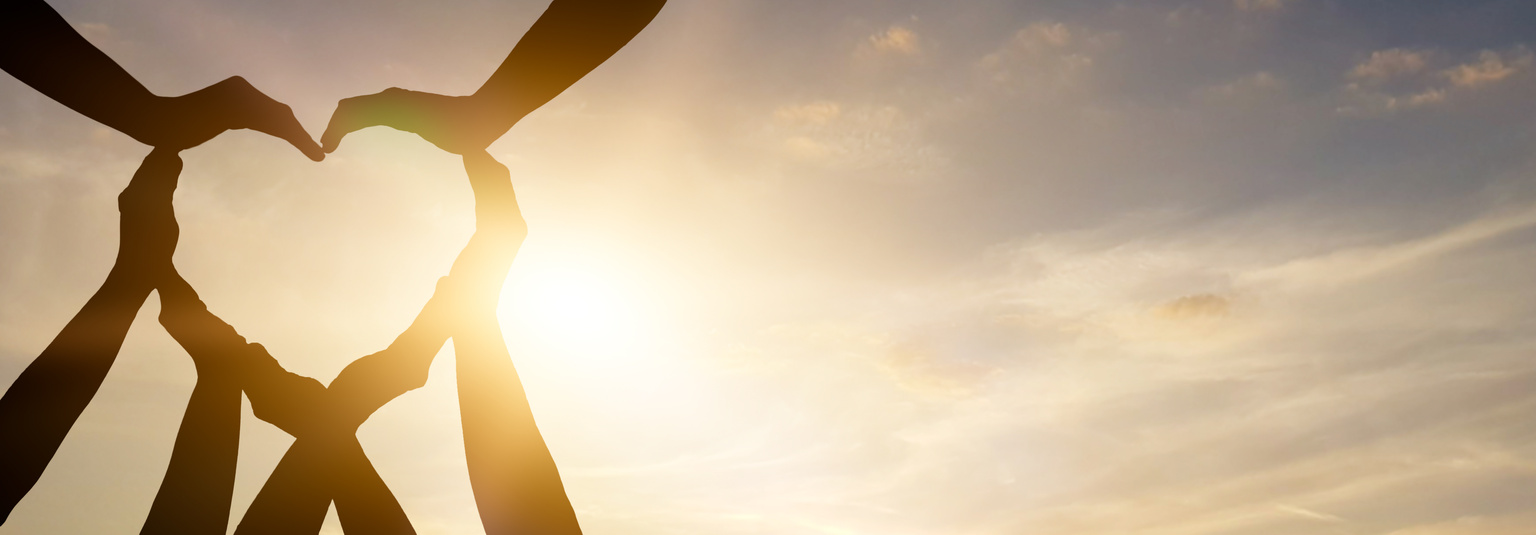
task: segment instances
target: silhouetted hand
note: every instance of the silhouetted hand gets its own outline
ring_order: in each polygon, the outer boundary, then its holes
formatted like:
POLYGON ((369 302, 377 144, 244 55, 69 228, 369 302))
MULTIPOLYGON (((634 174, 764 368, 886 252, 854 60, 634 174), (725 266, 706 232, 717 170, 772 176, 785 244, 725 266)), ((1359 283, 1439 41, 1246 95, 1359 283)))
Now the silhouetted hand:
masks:
POLYGON ((386 126, 417 134, 445 151, 461 155, 482 151, 507 131, 516 120, 510 110, 491 99, 474 96, 449 96, 390 87, 380 93, 341 99, 321 139, 325 153, 333 152, 346 134, 372 126, 386 126))
POLYGON ((151 283, 171 269, 172 258, 179 236, 179 229, 173 209, 172 199, 183 163, 174 150, 157 148, 146 157, 128 185, 118 196, 120 216, 120 243, 116 269, 151 283))
POLYGON ((158 148, 178 151, 197 146, 228 130, 251 129, 286 140, 314 161, 321 161, 325 154, 296 119, 290 107, 263 94, 243 78, 235 76, 194 92, 176 97, 158 97, 158 107, 124 131, 139 141, 158 148))

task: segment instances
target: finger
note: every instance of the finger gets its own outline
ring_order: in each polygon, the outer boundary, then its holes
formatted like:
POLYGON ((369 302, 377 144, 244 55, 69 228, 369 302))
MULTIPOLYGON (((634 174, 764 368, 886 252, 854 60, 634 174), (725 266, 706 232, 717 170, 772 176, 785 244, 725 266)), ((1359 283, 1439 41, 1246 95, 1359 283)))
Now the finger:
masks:
POLYGON ((270 97, 247 83, 243 83, 238 86, 240 92, 244 94, 247 116, 246 127, 287 141, 315 162, 323 160, 324 154, 319 145, 296 119, 291 107, 270 97))
POLYGON ((390 110, 400 110, 403 98, 408 92, 398 88, 389 88, 379 93, 341 99, 321 138, 321 144, 324 152, 331 153, 338 147, 342 138, 352 132, 373 126, 387 125, 399 128, 403 126, 392 120, 390 110))
POLYGON ((269 111, 260 114, 251 128, 264 133, 286 140, 312 160, 317 162, 323 160, 325 153, 319 145, 297 120, 291 108, 284 104, 271 100, 267 107, 269 111))

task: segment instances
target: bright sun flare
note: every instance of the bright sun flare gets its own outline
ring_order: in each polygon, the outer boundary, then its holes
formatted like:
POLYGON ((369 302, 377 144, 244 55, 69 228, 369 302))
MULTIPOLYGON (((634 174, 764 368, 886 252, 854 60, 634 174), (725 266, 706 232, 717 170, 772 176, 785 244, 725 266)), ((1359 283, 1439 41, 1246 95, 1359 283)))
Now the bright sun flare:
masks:
POLYGON ((536 247, 525 247, 503 293, 501 316, 509 331, 521 333, 542 348, 576 356, 609 360, 630 356, 651 338, 650 320, 654 314, 647 314, 639 291, 640 285, 633 273, 624 273, 610 267, 623 263, 593 257, 589 254, 573 254, 566 250, 547 250, 536 247))

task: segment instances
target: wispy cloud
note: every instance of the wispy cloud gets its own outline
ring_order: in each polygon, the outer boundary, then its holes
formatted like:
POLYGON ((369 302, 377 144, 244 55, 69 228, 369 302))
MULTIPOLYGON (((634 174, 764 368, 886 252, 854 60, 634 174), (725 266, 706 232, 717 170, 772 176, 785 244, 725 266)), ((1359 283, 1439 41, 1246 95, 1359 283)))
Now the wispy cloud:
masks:
POLYGON ((995 50, 981 58, 977 65, 984 78, 994 86, 1010 92, 1035 94, 1046 92, 1080 89, 1093 70, 1095 62, 1094 56, 1113 46, 1117 36, 1111 32, 1097 31, 1087 27, 1055 22, 1042 21, 1032 23, 1014 32, 1009 39, 995 50))
POLYGON ((917 33, 906 27, 899 25, 894 25, 867 38, 865 42, 861 45, 860 52, 864 54, 891 54, 909 56, 916 55, 922 52, 922 46, 917 33))
POLYGON ((1529 70, 1533 57, 1531 51, 1522 45, 1503 51, 1483 50, 1478 53, 1476 59, 1435 70, 1430 69, 1437 54, 1421 50, 1391 49, 1373 52, 1368 59, 1354 66, 1345 77, 1349 80, 1343 87, 1347 102, 1338 111, 1358 115, 1384 113, 1421 108, 1442 104, 1451 99, 1471 94, 1475 90, 1503 82, 1520 73, 1529 70))

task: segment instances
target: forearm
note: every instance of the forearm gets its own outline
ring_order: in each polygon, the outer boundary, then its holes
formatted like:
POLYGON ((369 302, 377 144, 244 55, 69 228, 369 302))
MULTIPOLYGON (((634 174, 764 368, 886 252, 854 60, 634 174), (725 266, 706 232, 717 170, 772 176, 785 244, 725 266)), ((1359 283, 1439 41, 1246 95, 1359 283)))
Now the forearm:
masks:
POLYGON ((318 533, 329 509, 332 486, 327 450, 314 441, 300 437, 289 448, 267 479, 243 515, 235 530, 235 535, 306 534, 318 533))
POLYGON ((329 462, 333 471, 331 482, 332 496, 340 523, 344 532, 384 535, 414 535, 415 531, 398 501, 371 463, 355 436, 348 436, 333 443, 329 462))
POLYGON ((12 0, 0 14, 0 67, 23 82, 75 111, 143 141, 144 119, 163 102, 106 55, 85 39, 46 3, 40 0, 12 0))
POLYGON ((494 306, 512 263, 527 234, 527 226, 520 212, 508 169, 484 152, 466 154, 463 160, 475 198, 476 230, 469 242, 454 261, 449 276, 452 285, 459 291, 475 293, 471 300, 479 301, 478 307, 494 306))
POLYGON ((37 430, 58 425, 59 439, 89 402, 109 370, 137 313, 152 289, 135 279, 110 275, 108 279, 34 361, 28 366, 0 399, 0 428, 12 430, 14 425, 36 426, 37 430), (39 412, 45 412, 66 420, 39 417, 39 412))
POLYGON ((495 72, 474 96, 487 102, 508 128, 519 119, 555 97, 622 48, 654 18, 664 4, 663 0, 608 1, 578 0, 554 0, 518 43, 495 72))
POLYGON ((498 325, 493 319, 464 323, 455 333, 458 387, 467 465, 478 509, 487 534, 541 533, 555 535, 580 534, 579 524, 567 497, 554 461, 538 430, 518 375, 512 364, 498 325))
POLYGON ((169 464, 148 516, 141 530, 141 535, 162 534, 227 534, 240 434, 241 388, 232 378, 213 378, 200 376, 192 393, 175 441, 169 464))
POLYGON ((360 425, 367 416, 388 401, 425 383, 430 362, 449 336, 449 325, 467 316, 493 314, 501 287, 526 231, 511 184, 509 170, 482 152, 463 158, 476 200, 477 228, 469 243, 456 259, 449 274, 411 325, 386 350, 364 357, 346 367, 330 385, 330 390, 343 407, 343 419, 360 425))
POLYGON ((31 364, 27 366, 0 398, 0 468, 0 524, 38 480, 72 426, 97 392, 114 362, 133 320, 151 290, 147 284, 114 271, 102 286, 31 364))

